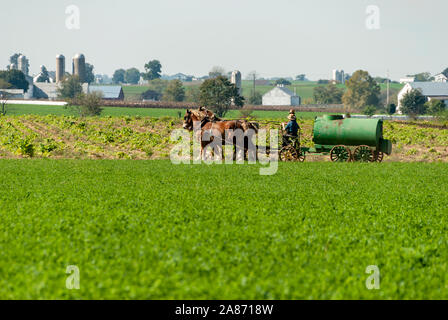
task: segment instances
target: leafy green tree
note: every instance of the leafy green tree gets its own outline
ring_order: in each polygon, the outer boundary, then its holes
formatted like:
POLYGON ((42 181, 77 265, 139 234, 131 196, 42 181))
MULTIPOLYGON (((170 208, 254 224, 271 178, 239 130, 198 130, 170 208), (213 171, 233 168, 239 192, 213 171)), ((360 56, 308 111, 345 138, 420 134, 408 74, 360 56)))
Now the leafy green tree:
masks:
POLYGON ((121 83, 125 83, 125 75, 126 71, 123 69, 119 69, 115 71, 113 75, 113 80, 112 78, 113 83, 117 84, 121 83))
POLYGON ((25 76, 21 71, 17 70, 13 69, 15 70, 0 71, 0 79, 3 79, 3 81, 8 83, 11 84, 11 88, 18 89, 23 89, 25 93, 26 92, 27 92, 29 85, 28 81, 26 80, 25 76))
POLYGON ((425 106, 427 110, 427 112, 433 115, 437 115, 446 110, 446 105, 443 101, 439 100, 432 100, 427 102, 426 102, 425 106))
POLYGON ((291 85, 291 82, 283 78, 276 80, 275 83, 277 85, 291 85))
POLYGON ((448 68, 447 68, 442 72, 447 78, 448 76, 448 68))
POLYGON ((0 79, 0 89, 9 89, 13 86, 10 83, 1 78, 0 79))
POLYGON ((415 77, 415 81, 418 82, 425 82, 432 81, 434 79, 429 72, 424 72, 413 75, 406 75, 409 77, 415 77))
POLYGON ((189 86, 187 90, 186 91, 186 101, 195 103, 199 103, 200 90, 199 87, 195 86, 189 86))
POLYGON ((125 75, 125 82, 129 84, 138 84, 138 83, 140 79, 140 73, 138 69, 134 68, 129 68, 131 69, 126 70, 125 75))
POLYGON ((149 89, 157 92, 161 95, 163 95, 168 85, 168 83, 169 81, 161 79, 155 79, 150 81, 149 80, 148 87, 149 89))
POLYGON ((88 63, 87 62, 85 66, 86 70, 86 82, 90 84, 95 81, 95 76, 93 70, 94 70, 94 66, 88 63))
POLYGON ((146 73, 143 74, 143 78, 146 80, 150 80, 159 79, 161 76, 161 72, 162 66, 159 60, 153 60, 151 61, 150 61, 144 66, 146 73))
POLYGON ((203 106, 211 108, 217 115, 219 117, 224 116, 230 108, 232 104, 238 107, 243 107, 244 103, 244 98, 240 96, 238 90, 235 85, 230 82, 226 77, 222 76, 218 76, 218 77, 205 80, 200 87, 199 103, 203 106))
POLYGON ((306 75, 304 74, 301 74, 297 75, 295 79, 298 81, 305 81, 306 79, 306 75))
POLYGON ((73 76, 71 75, 66 77, 62 83, 60 88, 58 90, 58 97, 62 99, 73 99, 75 98, 82 93, 82 86, 78 76, 73 76))
POLYGON ((338 88, 335 84, 330 84, 326 86, 318 86, 314 88, 313 92, 314 100, 316 103, 325 104, 338 104, 342 103, 342 97, 344 93, 344 91, 342 88, 338 88))
POLYGON ((379 102, 380 86, 376 82, 369 74, 367 71, 359 70, 358 69, 346 83, 347 89, 342 98, 342 101, 346 107, 348 112, 350 112, 352 108, 355 109, 361 109, 370 105, 378 107, 379 102))
POLYGON ((370 106, 366 106, 363 110, 363 114, 364 114, 370 117, 374 115, 376 112, 376 107, 371 105, 370 106))
POLYGON ((41 73, 36 82, 42 83, 46 82, 50 82, 49 74, 48 71, 45 66, 42 66, 41 73))
POLYGON ((412 90, 406 93, 403 97, 401 101, 401 107, 400 109, 403 113, 412 117, 426 113, 427 109, 425 105, 426 99, 422 94, 420 90, 416 89, 412 89, 412 90))
POLYGON ((224 76, 223 77, 227 75, 227 73, 224 68, 223 68, 219 66, 215 66, 210 70, 209 75, 210 78, 215 78, 220 76, 224 76))
POLYGON ((162 94, 156 91, 149 89, 147 90, 141 94, 140 98, 143 100, 159 101, 161 99, 162 95, 162 94))
POLYGON ((252 89, 252 92, 248 101, 250 105, 261 105, 262 103, 262 96, 260 92, 255 91, 255 94, 252 89))
POLYGON ((179 102, 184 101, 185 97, 185 89, 181 81, 179 80, 173 80, 168 83, 168 85, 163 94, 163 100, 166 101, 174 101, 179 102))
POLYGON ((396 113, 396 106, 393 102, 392 104, 389 104, 386 109, 386 111, 388 115, 392 115, 396 113))
POLYGON ((78 94, 75 98, 70 101, 70 106, 74 108, 78 112, 81 117, 90 116, 97 116, 101 114, 102 110, 101 106, 102 100, 102 92, 92 92, 87 94, 82 93, 78 94))

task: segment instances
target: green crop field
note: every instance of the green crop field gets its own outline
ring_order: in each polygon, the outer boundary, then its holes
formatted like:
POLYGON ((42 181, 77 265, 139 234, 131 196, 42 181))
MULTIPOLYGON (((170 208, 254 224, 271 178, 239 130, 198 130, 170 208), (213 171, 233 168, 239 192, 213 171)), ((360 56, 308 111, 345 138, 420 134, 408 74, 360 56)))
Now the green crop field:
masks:
POLYGON ((448 299, 448 195, 446 191, 448 176, 447 164, 404 163, 362 164, 306 163, 280 163, 277 175, 259 176, 259 165, 172 165, 169 161, 95 160, 0 160, 0 299, 320 299, 448 299), (366 267, 376 265, 380 273, 380 289, 371 291, 366 288, 366 267), (67 290, 67 266, 76 266, 80 273, 80 290, 67 290))
MULTIPOLYGON (((164 117, 165 116, 183 118, 186 109, 156 108, 139 108, 117 107, 104 107, 101 116, 114 116, 112 117, 126 116, 164 117)), ((7 115, 66 115, 64 116, 76 115, 73 109, 62 107, 64 106, 38 105, 7 105, 7 115)), ((257 111, 252 112, 251 116, 264 119, 269 118, 285 119, 288 113, 287 111, 257 111)), ((321 112, 297 112, 298 117, 305 119, 313 119, 318 115, 326 114, 321 112)), ((226 114, 226 118, 239 118, 241 115, 239 110, 231 110, 226 114)))

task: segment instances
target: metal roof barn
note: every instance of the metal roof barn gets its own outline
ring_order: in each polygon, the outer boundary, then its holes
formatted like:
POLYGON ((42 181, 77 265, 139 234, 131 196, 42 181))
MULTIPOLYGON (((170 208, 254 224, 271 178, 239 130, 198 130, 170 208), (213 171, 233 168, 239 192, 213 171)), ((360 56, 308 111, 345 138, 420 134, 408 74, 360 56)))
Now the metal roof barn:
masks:
POLYGON ((90 86, 89 88, 89 92, 98 92, 102 93, 103 97, 103 99, 110 100, 124 100, 124 94, 121 86, 90 86))

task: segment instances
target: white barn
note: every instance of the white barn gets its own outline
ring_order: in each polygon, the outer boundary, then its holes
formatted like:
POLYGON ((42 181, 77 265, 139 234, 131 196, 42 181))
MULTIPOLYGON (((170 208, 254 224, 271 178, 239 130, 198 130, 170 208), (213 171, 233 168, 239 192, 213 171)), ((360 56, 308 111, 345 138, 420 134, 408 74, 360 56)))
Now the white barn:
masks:
POLYGON ((398 94, 398 103, 397 112, 400 113, 401 103, 402 98, 403 99, 404 95, 413 89, 417 89, 421 91, 422 95, 426 97, 427 101, 436 100, 440 100, 444 101, 447 106, 448 104, 448 82, 413 82, 411 83, 407 83, 398 94))
POLYGON ((278 86, 274 88, 262 96, 262 106, 299 106, 301 103, 301 98, 293 92, 287 88, 282 85, 278 85, 278 86))

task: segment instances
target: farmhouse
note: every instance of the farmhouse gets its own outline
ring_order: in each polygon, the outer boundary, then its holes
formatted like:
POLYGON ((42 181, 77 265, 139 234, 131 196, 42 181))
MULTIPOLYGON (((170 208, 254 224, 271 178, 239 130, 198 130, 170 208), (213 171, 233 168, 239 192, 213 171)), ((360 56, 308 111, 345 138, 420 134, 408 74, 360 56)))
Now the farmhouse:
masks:
POLYGON ((297 106, 301 104, 301 98, 293 92, 287 88, 282 85, 278 85, 278 86, 274 88, 262 96, 262 104, 265 106, 297 106))
POLYGON ((448 106, 448 82, 412 82, 406 84, 403 88, 398 94, 398 105, 397 112, 400 113, 401 101, 406 93, 412 90, 412 89, 416 89, 421 91, 422 95, 426 97, 427 101, 436 100, 443 100, 448 106))
POLYGON ((445 74, 441 73, 434 76, 434 82, 448 82, 448 78, 445 74))
POLYGON ((89 92, 98 92, 102 94, 104 100, 124 100, 124 94, 121 86, 89 86, 89 92))

